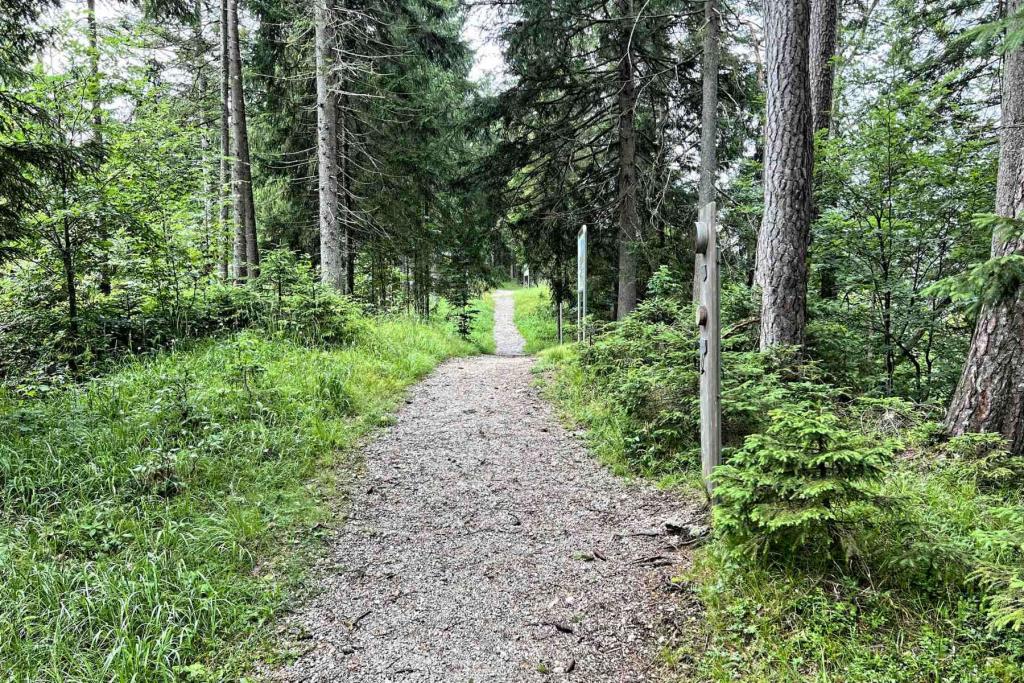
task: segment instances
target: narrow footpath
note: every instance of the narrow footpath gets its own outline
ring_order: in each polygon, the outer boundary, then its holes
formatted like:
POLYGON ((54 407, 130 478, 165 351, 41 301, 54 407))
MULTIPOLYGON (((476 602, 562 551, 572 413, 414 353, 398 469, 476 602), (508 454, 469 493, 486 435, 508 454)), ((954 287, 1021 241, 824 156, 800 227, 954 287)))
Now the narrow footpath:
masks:
POLYGON ((365 449, 365 474, 355 482, 349 514, 316 575, 322 584, 289 623, 302 654, 290 665, 270 675, 276 681, 442 681, 447 683, 536 681, 625 682, 654 680, 661 626, 675 621, 677 606, 669 579, 689 561, 677 538, 663 532, 664 521, 685 514, 679 501, 649 486, 617 478, 597 463, 575 436, 566 431, 533 385, 532 358, 521 355, 524 343, 514 325, 511 292, 496 293, 495 335, 498 355, 448 361, 410 391, 396 423, 365 449))

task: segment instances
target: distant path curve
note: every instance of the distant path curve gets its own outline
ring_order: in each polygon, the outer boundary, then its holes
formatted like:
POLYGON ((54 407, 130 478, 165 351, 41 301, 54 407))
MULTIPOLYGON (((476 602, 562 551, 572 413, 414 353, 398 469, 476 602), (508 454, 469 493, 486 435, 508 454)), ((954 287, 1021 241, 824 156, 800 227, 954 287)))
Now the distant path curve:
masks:
POLYGON ((532 359, 521 356, 523 341, 513 324, 511 294, 496 293, 495 339, 499 355, 450 360, 411 391, 395 425, 365 449, 366 474, 356 482, 349 517, 334 539, 318 572, 317 594, 290 621, 301 656, 289 666, 269 674, 276 681, 434 681, 447 683, 536 681, 627 682, 652 680, 657 647, 654 630, 675 611, 668 580, 688 560, 661 531, 662 523, 679 510, 677 501, 652 487, 619 479, 600 466, 576 439, 564 430, 532 384, 532 359))
POLYGON ((518 356, 523 354, 526 342, 515 325, 514 320, 514 297, 512 292, 508 290, 497 290, 494 294, 495 309, 494 318, 494 335, 496 347, 496 354, 500 356, 518 356))

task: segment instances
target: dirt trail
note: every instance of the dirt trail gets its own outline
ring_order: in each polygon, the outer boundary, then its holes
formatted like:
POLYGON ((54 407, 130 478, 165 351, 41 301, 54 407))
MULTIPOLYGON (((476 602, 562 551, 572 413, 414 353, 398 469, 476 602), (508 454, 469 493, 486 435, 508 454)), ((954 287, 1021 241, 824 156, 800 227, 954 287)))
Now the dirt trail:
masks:
MULTIPOLYGON (((679 502, 650 487, 618 479, 600 466, 576 439, 566 432, 532 385, 532 358, 506 355, 450 360, 412 390, 393 427, 365 449, 366 474, 356 483, 348 521, 339 531, 320 570, 316 595, 291 620, 303 653, 293 664, 270 675, 275 680, 500 682, 521 681, 650 681, 657 648, 655 628, 662 620, 673 620, 676 607, 667 580, 687 559, 660 530, 665 519, 680 514, 679 502)), ((512 297, 500 291, 496 297, 495 335, 499 354, 520 354, 524 343, 512 322, 512 297)))

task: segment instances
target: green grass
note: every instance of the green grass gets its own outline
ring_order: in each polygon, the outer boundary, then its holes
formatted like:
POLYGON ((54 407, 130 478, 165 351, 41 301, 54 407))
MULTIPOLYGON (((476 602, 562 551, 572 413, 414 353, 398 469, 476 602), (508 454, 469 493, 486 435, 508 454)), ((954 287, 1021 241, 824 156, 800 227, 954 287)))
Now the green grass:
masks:
POLYGON ((588 445, 599 461, 619 476, 628 476, 632 474, 623 454, 628 431, 627 420, 614 406, 603 400, 594 389, 593 385, 585 381, 583 370, 576 361, 576 344, 566 344, 551 347, 541 352, 536 371, 541 375, 545 394, 554 400, 562 415, 567 421, 586 427, 588 445))
POLYGON ((512 289, 515 304, 514 323, 526 341, 524 353, 533 354, 558 344, 556 316, 553 310, 549 289, 545 284, 534 287, 512 289))
POLYGON ((371 428, 385 423, 403 388, 423 376, 444 358, 475 351, 444 327, 391 318, 363 326, 353 345, 324 351, 247 333, 129 365, 113 374, 40 400, 0 396, 0 678, 8 680, 156 681, 237 679, 257 657, 269 654, 268 627, 297 583, 345 490, 340 480, 356 466, 349 448, 371 428))
POLYGON ((481 353, 492 354, 496 351, 494 336, 494 304, 493 297, 490 293, 486 293, 481 298, 474 300, 471 304, 478 312, 473 321, 470 337, 471 342, 479 349, 481 353))
MULTIPOLYGON (((626 477, 643 476, 626 457, 627 442, 635 427, 620 406, 609 401, 606 393, 595 383, 587 379, 577 357, 578 344, 569 343, 548 347, 540 353, 540 359, 535 368, 546 396, 555 403, 563 420, 570 424, 585 427, 588 446, 600 462, 618 476, 626 477)), ((663 488, 673 488, 690 493, 704 490, 699 473, 695 469, 653 477, 654 484, 663 488)))

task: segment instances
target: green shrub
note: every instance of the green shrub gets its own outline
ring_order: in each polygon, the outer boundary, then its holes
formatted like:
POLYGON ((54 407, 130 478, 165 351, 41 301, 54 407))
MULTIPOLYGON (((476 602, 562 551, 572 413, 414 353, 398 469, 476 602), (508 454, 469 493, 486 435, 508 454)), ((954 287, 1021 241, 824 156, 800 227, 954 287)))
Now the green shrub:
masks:
POLYGON ((1010 487, 1024 483, 1024 455, 1010 453, 1006 440, 999 433, 968 433, 950 438, 935 449, 935 455, 953 460, 966 475, 974 477, 980 487, 987 489, 1010 487))
POLYGON ((54 384, 88 375, 125 356, 165 349, 189 339, 199 339, 250 328, 307 345, 328 346, 352 343, 366 324, 361 305, 322 286, 309 263, 286 249, 265 252, 260 276, 243 287, 210 281, 182 291, 142 285, 131 281, 120 284, 111 295, 83 301, 79 313, 77 338, 68 335, 66 307, 52 297, 24 297, 23 283, 14 280, 2 282, 0 314, 0 379, 17 380, 26 384, 54 384))
POLYGON ((769 426, 764 433, 748 436, 744 444, 715 474, 717 505, 715 509, 715 525, 731 546, 743 555, 780 557, 809 550, 820 552, 826 548, 831 555, 842 549, 848 556, 852 549, 850 530, 858 516, 879 503, 878 485, 893 447, 844 428, 836 415, 827 408, 809 401, 771 410, 769 426))

